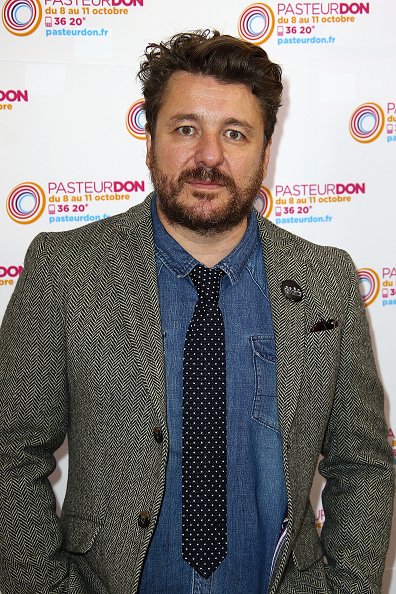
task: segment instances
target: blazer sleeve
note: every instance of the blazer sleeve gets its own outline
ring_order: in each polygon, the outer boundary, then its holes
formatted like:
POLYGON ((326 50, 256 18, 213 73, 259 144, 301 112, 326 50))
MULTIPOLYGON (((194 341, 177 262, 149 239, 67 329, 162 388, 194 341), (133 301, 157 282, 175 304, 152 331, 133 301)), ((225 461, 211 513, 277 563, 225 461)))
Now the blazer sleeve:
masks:
POLYGON ((48 264, 48 234, 40 234, 32 243, 27 253, 24 270, 18 282, 6 312, 0 332, 0 589, 3 594, 17 594, 72 593, 87 594, 92 591, 85 586, 77 568, 61 551, 62 538, 59 520, 55 512, 55 498, 48 478, 55 467, 54 451, 60 446, 66 436, 68 417, 68 395, 62 315, 54 296, 54 281, 51 277, 48 264))
POLYGON ((349 256, 344 254, 349 278, 350 293, 341 340, 340 365, 334 402, 323 445, 323 459, 319 466, 320 473, 327 479, 322 496, 325 520, 321 535, 324 552, 327 560, 326 572, 331 590, 338 594, 364 593, 369 594, 380 594, 382 578, 391 525, 394 481, 392 452, 387 441, 387 429, 384 418, 383 393, 376 369, 366 316, 359 291, 355 268, 349 256))

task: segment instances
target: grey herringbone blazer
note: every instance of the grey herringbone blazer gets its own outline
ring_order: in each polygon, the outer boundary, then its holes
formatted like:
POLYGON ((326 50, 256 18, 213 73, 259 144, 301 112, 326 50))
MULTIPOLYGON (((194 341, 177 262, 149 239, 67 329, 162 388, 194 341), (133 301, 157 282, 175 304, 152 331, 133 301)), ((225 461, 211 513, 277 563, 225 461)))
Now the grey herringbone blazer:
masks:
MULTIPOLYGON (((29 249, 25 266, 6 313, 1 331, 0 398, 0 587, 2 594, 132 594, 137 592, 140 572, 162 500, 168 447, 163 354, 149 199, 121 215, 67 232, 39 234, 29 249), (69 479, 61 519, 56 518, 54 496, 47 478, 54 468, 53 453, 68 434, 69 444, 69 479), (164 441, 153 438, 157 432, 160 426, 164 441)), ((379 594, 391 522, 393 474, 383 415, 383 397, 375 368, 365 316, 358 290, 354 268, 347 254, 337 249, 317 246, 292 235, 259 217, 275 332, 277 360, 277 391, 288 499, 289 531, 272 575, 270 593, 288 594, 363 593, 379 594), (320 540, 317 535, 309 494, 319 454, 323 453, 320 469, 327 481, 323 496, 326 520, 320 540), (300 303, 284 298, 280 286, 284 279, 294 279, 305 293, 300 303), (339 325, 332 330, 309 332, 316 321, 334 319, 339 325)))

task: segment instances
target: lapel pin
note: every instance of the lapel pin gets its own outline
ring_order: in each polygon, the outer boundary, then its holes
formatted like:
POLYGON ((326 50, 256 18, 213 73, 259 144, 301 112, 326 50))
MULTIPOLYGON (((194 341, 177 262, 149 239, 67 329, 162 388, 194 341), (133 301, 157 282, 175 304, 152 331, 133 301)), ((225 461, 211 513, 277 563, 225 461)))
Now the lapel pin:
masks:
POLYGON ((303 292, 301 288, 294 280, 289 279, 285 280, 281 283, 281 289, 284 296, 289 300, 297 302, 302 300, 303 296, 303 292))

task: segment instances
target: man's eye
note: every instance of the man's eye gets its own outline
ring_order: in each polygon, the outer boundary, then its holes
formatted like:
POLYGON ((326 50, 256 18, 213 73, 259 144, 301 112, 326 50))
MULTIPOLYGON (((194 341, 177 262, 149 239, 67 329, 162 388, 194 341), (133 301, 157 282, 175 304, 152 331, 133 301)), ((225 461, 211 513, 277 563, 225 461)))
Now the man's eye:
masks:
POLYGON ((244 135, 240 132, 236 130, 227 130, 226 132, 226 136, 232 140, 242 140, 244 137, 244 135))
POLYGON ((194 132, 194 128, 191 126, 182 126, 178 128, 177 129, 177 130, 180 135, 187 136, 191 136, 194 132))

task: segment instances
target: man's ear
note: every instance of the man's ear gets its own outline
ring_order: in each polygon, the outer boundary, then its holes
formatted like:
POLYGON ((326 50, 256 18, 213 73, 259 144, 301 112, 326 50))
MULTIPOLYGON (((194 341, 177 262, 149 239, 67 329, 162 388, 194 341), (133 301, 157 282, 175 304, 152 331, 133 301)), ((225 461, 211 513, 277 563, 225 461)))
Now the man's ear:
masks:
POLYGON ((272 140, 269 140, 266 147, 264 152, 263 163, 263 170, 264 176, 263 174, 263 179, 266 178, 267 174, 270 157, 270 152, 272 140))
POLYGON ((146 164, 149 170, 151 170, 151 156, 152 138, 147 124, 145 125, 146 143, 146 164))

